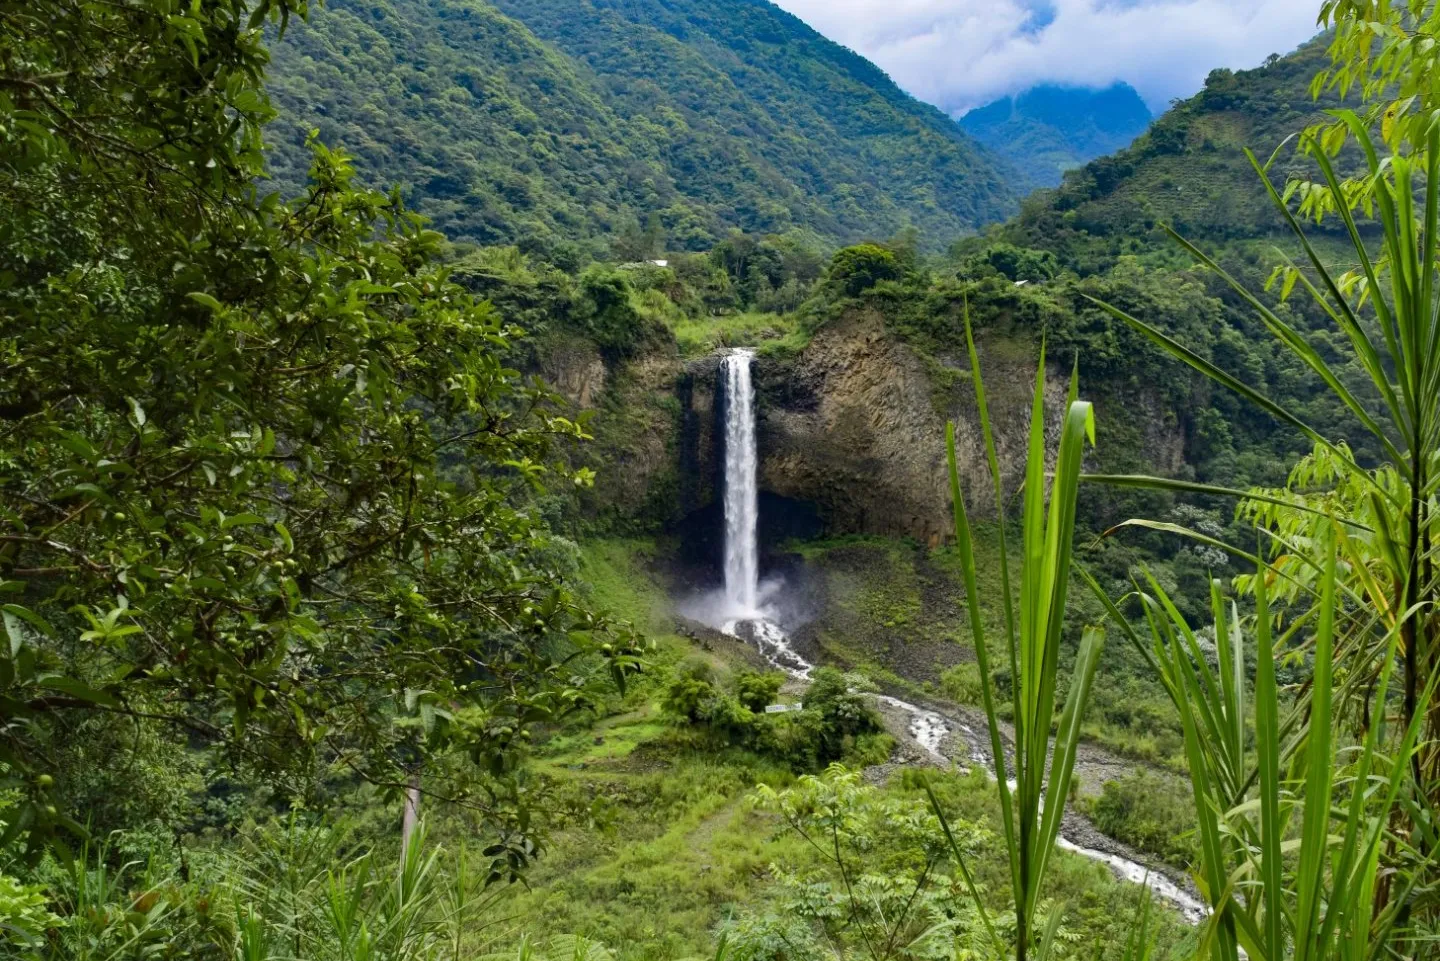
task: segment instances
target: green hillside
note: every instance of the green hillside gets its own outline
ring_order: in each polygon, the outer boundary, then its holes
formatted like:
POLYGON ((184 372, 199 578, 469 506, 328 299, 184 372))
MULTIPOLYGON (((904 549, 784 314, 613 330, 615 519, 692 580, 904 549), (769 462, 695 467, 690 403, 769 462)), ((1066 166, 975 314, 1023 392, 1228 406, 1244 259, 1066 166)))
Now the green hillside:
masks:
MULTIPOLYGON (((1203 244, 1218 245, 1280 240, 1284 227, 1243 151, 1247 146, 1263 160, 1335 102, 1312 100, 1309 85, 1313 75, 1328 62, 1322 40, 1312 41, 1289 55, 1250 71, 1213 70, 1200 94, 1176 104, 1130 147, 1071 171, 1056 190, 1036 193, 1023 204, 1021 214, 998 231, 1003 238, 1016 244, 1054 251, 1063 262, 1085 274, 1105 270, 1123 254, 1154 254, 1188 264, 1189 258, 1163 233, 1162 223, 1203 244)), ((1278 187, 1292 176, 1313 177, 1316 172, 1288 144, 1282 148, 1270 173, 1278 187)))
POLYGON ((959 120, 962 127, 979 141, 1012 163, 1032 187, 1058 187, 1065 172, 1090 160, 1126 147, 1147 128, 1153 117, 1138 93, 1126 83, 1117 83, 1107 88, 1096 90, 1045 84, 972 110, 959 120))
POLYGON ((307 161, 303 143, 310 128, 356 155, 362 175, 375 184, 399 184, 452 240, 488 244, 517 242, 563 261, 567 243, 602 251, 618 240, 626 253, 708 248, 733 228, 774 234, 798 229, 831 244, 889 236, 911 224, 937 244, 1001 218, 1014 209, 1015 197, 993 160, 940 112, 900 92, 878 69, 768 4, 748 0, 614 4, 542 0, 340 0, 275 44, 269 86, 281 116, 268 130, 277 180, 290 187, 300 184, 307 161))

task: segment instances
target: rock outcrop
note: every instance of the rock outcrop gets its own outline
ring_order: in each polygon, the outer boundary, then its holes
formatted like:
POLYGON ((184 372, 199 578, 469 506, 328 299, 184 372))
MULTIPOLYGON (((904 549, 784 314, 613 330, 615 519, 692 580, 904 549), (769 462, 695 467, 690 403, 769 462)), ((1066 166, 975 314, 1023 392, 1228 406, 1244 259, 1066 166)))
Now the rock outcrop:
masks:
MULTIPOLYGON (((952 529, 944 441, 946 420, 956 422, 957 462, 969 509, 982 515, 994 513, 982 434, 968 368, 927 359, 886 332, 881 316, 860 312, 822 329, 795 361, 760 365, 760 485, 784 496, 817 503, 827 527, 835 531, 909 536, 935 544, 952 529)), ((992 397, 990 405, 1002 474, 1011 490, 1023 472, 1034 360, 990 350, 982 343, 982 369, 992 397)), ((1057 422, 1066 382, 1047 372, 1045 399, 1048 420, 1057 422)))
MULTIPOLYGON (((935 358, 922 354, 889 332, 878 312, 856 311, 823 326, 799 355, 756 358, 761 492, 815 505, 821 524, 831 533, 866 533, 912 537, 934 546, 952 530, 944 442, 946 421, 956 424, 957 461, 968 509, 978 517, 994 516, 994 501, 968 358, 962 346, 952 357, 935 358)), ((548 356, 543 366, 547 378, 580 408, 595 408, 593 456, 600 470, 594 504, 623 518, 640 515, 665 524, 714 505, 719 495, 715 355, 685 362, 670 347, 606 369, 599 354, 568 345, 548 356)), ((1036 362, 1026 338, 993 331, 981 334, 978 346, 1004 488, 1012 493, 1022 482, 1036 362)), ((1183 463, 1183 433, 1152 398, 1139 432, 1146 460, 1158 471, 1173 471, 1183 463)), ((1046 371, 1044 386, 1048 447, 1054 450, 1069 372, 1056 367, 1046 371)), ((1100 407, 1131 419, 1144 411, 1146 398, 1102 398, 1100 407)))

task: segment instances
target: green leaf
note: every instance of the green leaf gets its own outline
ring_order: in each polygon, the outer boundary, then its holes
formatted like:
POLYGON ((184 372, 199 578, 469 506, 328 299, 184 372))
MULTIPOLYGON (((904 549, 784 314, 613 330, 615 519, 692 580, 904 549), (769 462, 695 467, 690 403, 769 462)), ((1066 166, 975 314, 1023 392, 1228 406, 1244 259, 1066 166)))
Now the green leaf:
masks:
MULTIPOLYGON (((1080 481, 1126 488, 1138 488, 1202 494, 1267 503, 1318 516, 1330 516, 1321 510, 1300 502, 1275 497, 1258 490, 1245 490, 1171 478, 1143 475, 1121 475, 1081 474, 1080 481)), ((1357 530, 1372 532, 1370 527, 1349 519, 1342 519, 1342 523, 1357 530)))
POLYGON ((216 312, 221 312, 224 308, 223 304, 213 296, 209 294, 201 292, 191 292, 186 296, 190 299, 216 312))
POLYGON ((257 514, 247 512, 224 518, 220 525, 222 530, 230 530, 237 527, 266 524, 266 519, 257 514))
POLYGON ((9 618, 13 617, 23 620, 44 637, 55 637, 55 631, 48 621, 38 614, 23 606, 14 604, 0 605, 0 610, 6 617, 7 631, 11 632, 12 644, 15 643, 15 633, 11 628, 9 618))

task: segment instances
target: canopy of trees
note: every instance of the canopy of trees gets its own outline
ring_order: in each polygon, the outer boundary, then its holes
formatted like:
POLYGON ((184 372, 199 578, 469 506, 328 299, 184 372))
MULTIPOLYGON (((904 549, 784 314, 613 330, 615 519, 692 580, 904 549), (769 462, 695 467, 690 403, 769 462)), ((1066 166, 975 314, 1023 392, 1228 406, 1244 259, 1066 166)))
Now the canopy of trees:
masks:
POLYGON ((670 250, 708 250, 732 229, 773 234, 800 227, 836 244, 889 235, 911 222, 937 241, 1010 214, 1018 194, 994 161, 943 113, 906 95, 875 67, 771 6, 741 0, 622 3, 510 0, 494 5, 453 0, 335 0, 312 25, 298 26, 275 44, 270 86, 281 115, 271 129, 277 178, 292 189, 303 183, 308 160, 305 139, 311 129, 355 152, 367 179, 400 186, 452 241, 519 245, 552 261, 575 244, 603 253, 611 240, 648 231, 653 216, 670 250))
MULTIPOLYGON (((330 766, 386 787, 405 785, 427 755, 449 746, 471 755, 476 775, 504 779, 525 726, 586 702, 586 675, 606 660, 617 675, 631 663, 624 649, 594 639, 603 626, 572 598, 531 492, 558 476, 549 438, 580 431, 547 411, 547 397, 502 363, 516 332, 433 263, 439 241, 391 196, 354 189, 349 159, 315 144, 309 187, 291 202, 259 192, 261 124, 272 115, 262 85, 262 31, 307 12, 294 0, 215 3, 179 9, 166 0, 130 4, 48 1, 0 7, 0 570, 6 643, 0 646, 0 756, 7 778, 0 815, 7 843, 26 836, 33 855, 80 835, 125 773, 117 756, 111 774, 62 760, 86 755, 86 742, 132 728, 169 745, 212 745, 232 770, 260 776, 280 792, 303 797, 330 766)), ((503 815, 506 793, 492 786, 487 804, 503 815)))

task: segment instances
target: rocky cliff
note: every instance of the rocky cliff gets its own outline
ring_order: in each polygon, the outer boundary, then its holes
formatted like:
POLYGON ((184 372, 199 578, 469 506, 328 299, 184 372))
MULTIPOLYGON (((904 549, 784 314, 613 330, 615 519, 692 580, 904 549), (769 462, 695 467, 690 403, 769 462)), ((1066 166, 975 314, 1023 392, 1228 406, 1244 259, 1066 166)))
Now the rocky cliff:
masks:
MULTIPOLYGON (((993 516, 993 497, 968 361, 963 351, 938 359, 921 353, 891 334, 879 313, 854 311, 822 327, 799 354, 756 358, 761 493, 771 495, 771 511, 808 503, 827 532, 908 536, 933 545, 945 539, 951 526, 944 446, 945 421, 956 423, 958 464, 969 510, 980 516, 993 516)), ((716 380, 718 357, 685 361, 668 346, 607 369, 596 351, 570 344, 549 352, 543 374, 578 407, 594 410, 592 457, 599 473, 591 507, 613 516, 674 525, 697 512, 714 509, 718 493, 716 380)), ((999 330, 983 332, 978 343, 1001 471, 1007 493, 1017 489, 1023 474, 1035 360, 1029 339, 999 330)), ((1140 447, 1140 458, 1158 471, 1172 471, 1183 462, 1183 434, 1175 417, 1145 410, 1145 397, 1108 397, 1101 384, 1096 407, 1125 430, 1100 431, 1140 447)), ((1045 408, 1053 442, 1066 392, 1068 372, 1052 366, 1045 376, 1045 408)))
MULTIPOLYGON (((881 316, 858 312, 822 329, 794 361, 762 362, 759 366, 761 486, 784 496, 817 503, 830 530, 909 536, 934 543, 952 529, 944 446, 945 420, 956 421, 958 463, 969 506, 985 514, 993 504, 969 369, 926 358, 887 333, 881 316)), ((992 406, 998 453, 1007 488, 1012 488, 1022 473, 1031 384, 1035 376, 1033 359, 983 345, 982 366, 987 385, 994 385, 992 406)), ((1047 371, 1045 394, 1047 415, 1054 418, 1064 401, 1065 382, 1047 371)))

